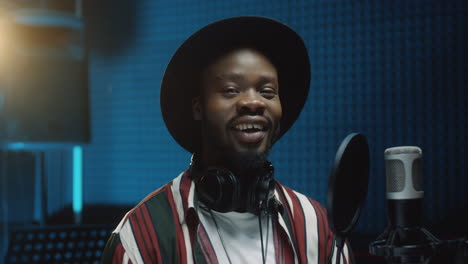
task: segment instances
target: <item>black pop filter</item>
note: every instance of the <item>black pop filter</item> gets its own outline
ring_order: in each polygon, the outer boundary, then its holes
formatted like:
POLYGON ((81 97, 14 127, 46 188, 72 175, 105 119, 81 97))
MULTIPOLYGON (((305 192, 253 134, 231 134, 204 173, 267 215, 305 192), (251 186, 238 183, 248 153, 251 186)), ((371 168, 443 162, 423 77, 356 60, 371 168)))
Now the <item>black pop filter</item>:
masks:
POLYGON ((369 173, 369 149, 366 137, 361 134, 354 133, 347 136, 343 141, 337 151, 332 171, 329 181, 327 201, 328 219, 330 225, 334 233, 344 241, 353 229, 359 217, 361 208, 367 194, 369 173))

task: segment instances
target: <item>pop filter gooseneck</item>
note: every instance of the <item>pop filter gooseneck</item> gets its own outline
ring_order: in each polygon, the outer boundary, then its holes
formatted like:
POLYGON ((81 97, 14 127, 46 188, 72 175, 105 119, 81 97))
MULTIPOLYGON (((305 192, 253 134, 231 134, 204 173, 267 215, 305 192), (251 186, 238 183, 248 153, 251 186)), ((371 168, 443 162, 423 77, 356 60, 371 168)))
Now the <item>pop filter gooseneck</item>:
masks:
POLYGON ((340 264, 340 256, 346 240, 349 236, 359 217, 362 205, 365 199, 367 194, 369 174, 369 150, 368 143, 364 135, 356 133, 352 133, 343 140, 336 154, 332 172, 329 179, 327 202, 327 211, 329 224, 335 235, 337 254, 336 263, 340 264))

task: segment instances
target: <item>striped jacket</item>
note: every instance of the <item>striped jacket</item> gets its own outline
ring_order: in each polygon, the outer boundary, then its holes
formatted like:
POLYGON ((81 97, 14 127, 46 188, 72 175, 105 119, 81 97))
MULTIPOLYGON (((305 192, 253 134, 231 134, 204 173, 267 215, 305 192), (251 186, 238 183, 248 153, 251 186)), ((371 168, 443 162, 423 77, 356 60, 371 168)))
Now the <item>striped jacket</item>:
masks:
MULTIPOLYGON (((103 264, 130 263, 218 263, 215 252, 204 227, 199 222, 197 214, 198 203, 194 194, 194 184, 186 171, 169 183, 149 195, 133 209, 128 212, 112 234, 106 245, 102 260, 103 264)), ((281 206, 273 220, 273 228, 276 263, 317 263, 321 264, 335 262, 336 253, 333 236, 328 226, 326 213, 319 203, 276 182, 275 196, 281 206)), ((341 263, 348 264, 347 257, 343 257, 341 263)), ((348 250, 345 245, 344 255, 348 256, 348 250)))

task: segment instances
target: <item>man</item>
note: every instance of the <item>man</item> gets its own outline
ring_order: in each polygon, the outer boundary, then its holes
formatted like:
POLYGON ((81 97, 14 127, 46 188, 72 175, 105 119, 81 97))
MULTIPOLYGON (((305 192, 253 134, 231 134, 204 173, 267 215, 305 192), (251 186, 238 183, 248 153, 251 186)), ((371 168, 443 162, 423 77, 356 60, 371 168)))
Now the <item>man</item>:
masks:
MULTIPOLYGON (((300 37, 288 27, 271 19, 256 17, 237 17, 219 21, 201 29, 184 42, 172 58, 165 73, 161 89, 161 108, 167 128, 178 143, 193 154, 190 168, 168 184, 151 194, 125 216, 108 242, 103 257, 103 263, 330 263, 336 259, 333 236, 328 226, 324 209, 315 201, 286 187, 275 181, 273 165, 268 162, 268 152, 273 145, 292 125, 297 118, 307 98, 310 79, 310 67, 306 48, 300 37)), ((340 263, 347 263, 347 247, 340 263)))

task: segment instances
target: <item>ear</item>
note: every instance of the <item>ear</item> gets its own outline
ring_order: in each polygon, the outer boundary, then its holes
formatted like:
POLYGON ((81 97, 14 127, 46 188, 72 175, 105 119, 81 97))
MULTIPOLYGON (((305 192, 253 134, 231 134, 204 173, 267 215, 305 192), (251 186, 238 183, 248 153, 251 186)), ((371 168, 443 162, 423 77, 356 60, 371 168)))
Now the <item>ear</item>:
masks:
POLYGON ((192 98, 192 106, 193 118, 198 121, 202 120, 202 112, 201 97, 199 96, 192 98))

